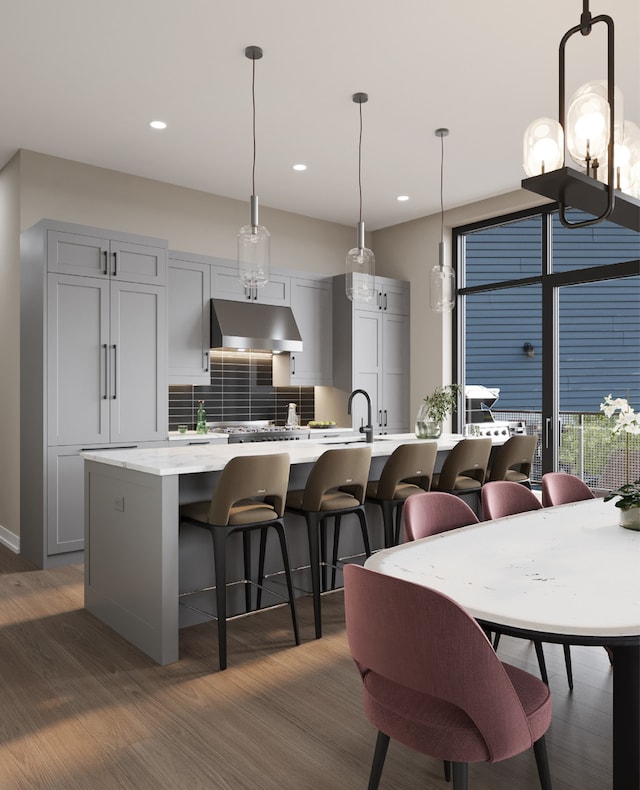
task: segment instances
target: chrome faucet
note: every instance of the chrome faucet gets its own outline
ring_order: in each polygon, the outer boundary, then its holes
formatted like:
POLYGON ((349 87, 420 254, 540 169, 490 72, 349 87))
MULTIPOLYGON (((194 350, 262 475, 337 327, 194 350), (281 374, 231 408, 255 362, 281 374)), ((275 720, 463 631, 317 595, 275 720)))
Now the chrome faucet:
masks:
POLYGON ((369 395, 364 389, 356 389, 349 395, 348 404, 348 414, 351 415, 352 411, 352 403, 353 397, 357 394, 361 394, 366 398, 367 404, 367 414, 368 424, 360 426, 359 431, 365 434, 367 444, 368 443, 373 443, 372 408, 371 400, 369 395))

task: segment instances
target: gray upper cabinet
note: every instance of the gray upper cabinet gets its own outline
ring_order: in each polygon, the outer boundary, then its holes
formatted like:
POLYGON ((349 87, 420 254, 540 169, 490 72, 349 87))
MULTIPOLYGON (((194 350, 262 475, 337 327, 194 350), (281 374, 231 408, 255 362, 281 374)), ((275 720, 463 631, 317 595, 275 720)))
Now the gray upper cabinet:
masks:
POLYGON ((134 446, 166 440, 168 430, 166 316, 166 243, 159 240, 45 220, 21 234, 21 374, 21 475, 21 553, 41 568, 80 559, 83 545, 83 474, 82 449, 94 446, 134 446))
MULTIPOLYGON (((372 419, 375 432, 379 434, 408 432, 410 428, 409 396, 409 283, 386 278, 376 278, 377 300, 365 305, 353 304, 344 293, 344 274, 334 278, 334 385, 348 392, 361 387, 370 395, 372 406, 372 419)), ((353 426, 356 429, 367 421, 367 412, 364 397, 353 400, 353 426)))
POLYGON ((318 385, 331 386, 333 381, 333 369, 332 365, 333 353, 333 294, 331 280, 324 278, 305 278, 291 277, 291 307, 302 338, 303 346, 302 352, 276 355, 273 362, 274 384, 282 386, 311 386, 318 385))
POLYGON ((168 352, 169 356, 168 379, 169 384, 190 384, 197 385, 210 383, 209 350, 209 304, 211 288, 211 264, 196 256, 170 252, 168 272, 168 352))
POLYGON ((48 230, 47 235, 47 258, 49 271, 55 273, 117 279, 122 281, 144 283, 154 285, 166 285, 166 249, 152 245, 117 239, 104 238, 83 233, 48 230))
POLYGON ((290 277, 272 272, 269 282, 259 288, 246 288, 239 280, 237 266, 216 264, 212 266, 211 281, 211 295, 215 298, 236 301, 255 301, 265 304, 290 305, 290 277))

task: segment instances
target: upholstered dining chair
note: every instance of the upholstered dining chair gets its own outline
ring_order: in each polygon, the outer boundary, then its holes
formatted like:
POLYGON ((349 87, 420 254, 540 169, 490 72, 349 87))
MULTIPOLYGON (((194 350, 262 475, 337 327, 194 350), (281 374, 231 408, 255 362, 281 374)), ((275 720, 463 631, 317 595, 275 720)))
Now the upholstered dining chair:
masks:
POLYGON ((487 468, 492 446, 492 440, 488 437, 461 439, 448 454, 443 463, 441 471, 433 475, 431 490, 450 493, 463 497, 472 494, 479 498, 480 491, 485 480, 487 468))
MULTIPOLYGON (((541 503, 532 491, 520 483, 508 481, 495 481, 485 483, 481 492, 483 516, 485 520, 495 519, 535 510, 542 509, 541 503)), ((548 684, 548 677, 542 644, 539 640, 533 640, 543 681, 548 684)), ((569 688, 573 690, 572 664, 569 644, 563 645, 566 672, 569 688)), ((496 634, 493 647, 497 648, 500 634, 496 634)))
POLYGON ((429 490, 437 453, 437 441, 403 444, 395 449, 384 465, 379 480, 368 482, 366 493, 366 502, 377 505, 381 508, 383 517, 385 548, 399 543, 403 508, 408 498, 415 494, 429 490))
POLYGON ((551 720, 551 699, 548 687, 531 674, 500 661, 481 628, 467 611, 449 597, 435 590, 351 564, 345 568, 345 612, 347 636, 351 654, 361 675, 365 715, 378 731, 368 790, 378 789, 390 738, 397 740, 407 747, 453 764, 453 790, 468 790, 468 762, 499 762, 533 747, 542 790, 552 790, 544 737, 551 720))
POLYGON ((289 491, 286 500, 286 511, 304 517, 307 527, 316 639, 322 637, 321 604, 321 565, 323 572, 323 587, 326 587, 326 553, 324 529, 327 519, 334 518, 332 589, 335 585, 335 575, 342 516, 355 515, 359 521, 365 553, 368 558, 371 553, 364 502, 371 460, 371 448, 367 446, 355 447, 351 446, 347 448, 327 450, 317 459, 310 472, 304 489, 289 491))
POLYGON ((404 509, 404 527, 405 541, 409 542, 453 529, 478 523, 478 518, 474 512, 465 502, 455 495, 444 492, 431 491, 413 495, 406 503, 404 509))
MULTIPOLYGON (((251 610, 251 568, 249 533, 256 530, 261 532, 261 555, 263 555, 267 531, 272 528, 278 535, 288 592, 288 598, 296 646, 300 644, 294 594, 283 518, 290 466, 289 453, 269 455, 236 457, 230 460, 221 472, 210 500, 186 504, 180 507, 180 521, 209 530, 213 544, 220 671, 227 667, 226 621, 227 617, 226 587, 227 583, 226 560, 227 537, 240 532, 243 537, 245 604, 247 612, 251 610)), ((183 593, 183 598, 191 593, 183 593)))
POLYGON ((549 472, 542 475, 542 506, 547 507, 596 498, 594 492, 577 476, 562 472, 549 472))
POLYGON ((504 480, 521 483, 531 488, 530 474, 537 443, 537 435, 516 435, 510 437, 503 445, 497 448, 491 461, 487 476, 487 482, 504 480))

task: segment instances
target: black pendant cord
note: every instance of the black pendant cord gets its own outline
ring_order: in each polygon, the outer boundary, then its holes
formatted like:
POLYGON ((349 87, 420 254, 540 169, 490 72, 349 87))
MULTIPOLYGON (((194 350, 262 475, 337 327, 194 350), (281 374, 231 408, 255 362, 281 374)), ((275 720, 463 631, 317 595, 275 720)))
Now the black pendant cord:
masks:
POLYGON ((441 214, 440 231, 440 240, 442 244, 444 240, 444 201, 443 197, 444 181, 444 135, 440 135, 441 145, 441 155, 440 178, 440 210, 441 214))
POLYGON ((256 115, 255 92, 256 59, 252 59, 252 122, 253 144, 253 154, 252 177, 252 195, 256 195, 255 184, 256 154, 256 115))
POLYGON ((363 126, 362 107, 362 103, 359 103, 359 118, 360 122, 358 152, 358 173, 359 195, 359 222, 362 222, 363 212, 362 178, 362 142, 363 126))

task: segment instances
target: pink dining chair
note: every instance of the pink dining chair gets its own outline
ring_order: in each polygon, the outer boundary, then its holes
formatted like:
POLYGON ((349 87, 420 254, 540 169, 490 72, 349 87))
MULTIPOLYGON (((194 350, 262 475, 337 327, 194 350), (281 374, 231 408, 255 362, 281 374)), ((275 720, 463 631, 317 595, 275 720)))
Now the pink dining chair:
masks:
POLYGON ((406 502, 404 506, 404 529, 405 541, 412 541, 442 532, 476 523, 479 521, 472 508, 456 495, 443 492, 427 492, 412 495, 406 502))
POLYGON ((546 507, 570 503, 595 498, 593 491, 577 476, 562 472, 551 472, 543 474, 542 481, 542 505, 546 507))
POLYGON ((536 495, 527 487, 518 482, 504 481, 486 482, 482 489, 481 495, 483 519, 490 520, 525 512, 541 509, 542 505, 536 495))
MULTIPOLYGON (((520 483, 507 481, 496 481, 485 483, 481 495, 483 516, 484 520, 490 520, 542 509, 542 505, 535 494, 528 488, 520 483)), ((543 681, 548 684, 548 677, 542 644, 539 640, 533 640, 543 681)), ((567 643, 563 647, 566 671, 569 688, 573 691, 573 680, 570 647, 567 643)), ((500 637, 499 632, 494 639, 494 648, 497 649, 500 637)))
POLYGON ((551 722, 552 703, 548 687, 531 674, 500 661, 482 630, 469 613, 449 597, 439 591, 351 564, 345 568, 345 611, 347 635, 351 654, 361 675, 365 716, 379 730, 368 784, 369 790, 378 789, 389 742, 392 738, 413 749, 453 765, 453 790, 468 790, 468 762, 498 762, 533 747, 542 790, 552 790, 544 736, 551 722))

